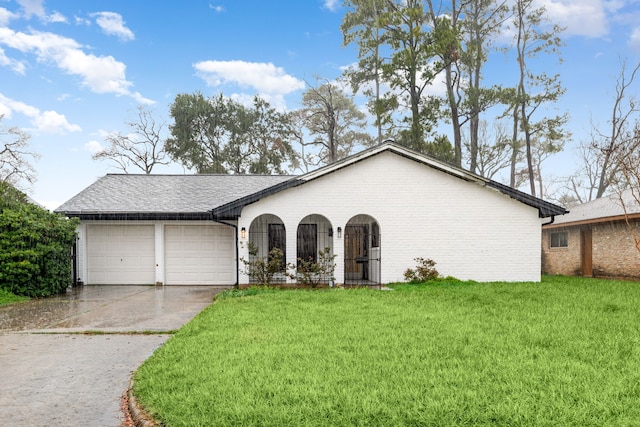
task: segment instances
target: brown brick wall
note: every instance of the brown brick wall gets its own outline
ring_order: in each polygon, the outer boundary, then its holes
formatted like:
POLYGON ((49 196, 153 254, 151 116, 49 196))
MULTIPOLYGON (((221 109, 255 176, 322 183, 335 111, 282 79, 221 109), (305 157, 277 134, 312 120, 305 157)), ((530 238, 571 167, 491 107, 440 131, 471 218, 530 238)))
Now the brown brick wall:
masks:
POLYGON ((580 230, 576 227, 568 228, 556 228, 548 230, 543 230, 542 235, 542 273, 554 275, 581 275, 581 261, 580 230), (562 231, 568 231, 568 247, 564 248, 551 248, 550 241, 550 232, 560 232, 562 231))
MULTIPOLYGON (((599 224, 593 227, 593 268, 594 276, 606 276, 621 277, 640 278, 640 252, 636 249, 633 237, 627 226, 624 222, 599 224)), ((640 226, 640 223, 636 222, 634 226, 640 226)))
MULTIPOLYGON (((633 237, 626 224, 622 221, 592 224, 592 254, 593 273, 594 277, 615 277, 640 279, 640 252, 636 249, 633 237)), ((545 229, 542 233, 542 274, 581 275, 581 246, 580 227, 568 227, 564 228, 545 229), (568 248, 550 248, 550 232, 569 231, 569 243, 568 248)), ((633 226, 640 232, 640 221, 634 221, 633 226)))

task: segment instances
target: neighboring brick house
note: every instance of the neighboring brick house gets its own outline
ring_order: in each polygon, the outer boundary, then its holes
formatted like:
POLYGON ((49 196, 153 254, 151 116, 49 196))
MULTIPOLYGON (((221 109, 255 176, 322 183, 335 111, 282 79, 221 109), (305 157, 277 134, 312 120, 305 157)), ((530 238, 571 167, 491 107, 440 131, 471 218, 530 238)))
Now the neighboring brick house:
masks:
POLYGON ((552 224, 543 225, 542 240, 542 270, 544 274, 555 274, 593 277, 640 278, 640 253, 636 247, 634 238, 629 225, 640 233, 640 208, 628 189, 622 195, 627 214, 617 193, 571 208, 570 213, 557 217, 552 224))
POLYGON ((440 274, 481 281, 538 281, 540 277, 540 219, 565 214, 563 208, 392 143, 385 143, 309 173, 294 177, 230 175, 107 175, 55 210, 80 219, 77 264, 78 275, 87 284, 246 284, 253 280, 245 274, 241 260, 251 259, 248 246, 256 246, 259 256, 266 256, 273 247, 283 250, 287 264, 295 266, 298 258, 316 260, 327 247, 335 258, 335 279, 338 284, 374 284, 402 281, 405 269, 416 266, 415 257, 432 258, 440 274))

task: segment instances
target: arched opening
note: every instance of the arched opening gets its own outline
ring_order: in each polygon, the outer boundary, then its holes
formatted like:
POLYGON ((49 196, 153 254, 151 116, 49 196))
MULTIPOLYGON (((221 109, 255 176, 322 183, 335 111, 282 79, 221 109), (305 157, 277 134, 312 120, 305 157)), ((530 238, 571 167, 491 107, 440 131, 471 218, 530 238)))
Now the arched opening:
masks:
POLYGON ((333 257, 333 229, 330 221, 324 216, 317 214, 312 214, 303 218, 298 225, 297 232, 297 249, 296 254, 298 273, 299 279, 302 273, 301 268, 312 269, 318 268, 317 272, 312 280, 322 284, 331 284, 334 279, 331 265, 335 265, 333 257))
MULTIPOLYGON (((263 214, 253 220, 249 228, 249 237, 248 241, 249 249, 249 262, 254 263, 258 260, 270 261, 274 248, 282 252, 282 259, 280 269, 273 277, 272 283, 286 283, 286 231, 284 223, 278 216, 271 214, 263 214)), ((255 275, 249 274, 249 283, 257 283, 259 280, 255 275)))
POLYGON ((344 232, 344 265, 345 285, 379 285, 381 280, 381 245, 380 230, 378 222, 372 217, 368 215, 363 214, 352 217, 347 223, 344 232))

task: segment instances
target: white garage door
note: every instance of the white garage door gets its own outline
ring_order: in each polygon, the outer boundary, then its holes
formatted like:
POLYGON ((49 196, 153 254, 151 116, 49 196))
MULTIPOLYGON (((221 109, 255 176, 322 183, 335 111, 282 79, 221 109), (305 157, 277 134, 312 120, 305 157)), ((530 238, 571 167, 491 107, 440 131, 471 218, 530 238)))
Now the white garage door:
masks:
POLYGON ((167 225, 165 229, 165 248, 166 284, 171 285, 230 285, 235 283, 235 248, 233 228, 220 225, 167 225))
POLYGON ((155 269, 154 226, 150 225, 88 225, 87 228, 88 284, 108 284, 121 285, 128 284, 135 285, 155 283, 155 269))

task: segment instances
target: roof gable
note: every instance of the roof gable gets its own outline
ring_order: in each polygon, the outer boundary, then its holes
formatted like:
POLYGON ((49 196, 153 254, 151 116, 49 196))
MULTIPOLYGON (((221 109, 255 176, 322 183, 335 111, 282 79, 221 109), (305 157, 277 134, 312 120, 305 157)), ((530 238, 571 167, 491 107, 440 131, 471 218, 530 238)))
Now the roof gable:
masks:
POLYGON ((506 195, 524 204, 538 209, 539 217, 543 218, 566 214, 567 210, 561 207, 537 198, 505 185, 480 176, 406 148, 391 142, 387 142, 363 151, 336 162, 290 180, 262 190, 258 192, 238 199, 212 209, 213 216, 218 219, 237 219, 240 215, 243 207, 249 204, 254 203, 262 198, 291 187, 301 185, 339 170, 356 164, 366 159, 385 152, 390 152, 407 158, 463 180, 477 183, 506 195))

